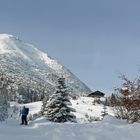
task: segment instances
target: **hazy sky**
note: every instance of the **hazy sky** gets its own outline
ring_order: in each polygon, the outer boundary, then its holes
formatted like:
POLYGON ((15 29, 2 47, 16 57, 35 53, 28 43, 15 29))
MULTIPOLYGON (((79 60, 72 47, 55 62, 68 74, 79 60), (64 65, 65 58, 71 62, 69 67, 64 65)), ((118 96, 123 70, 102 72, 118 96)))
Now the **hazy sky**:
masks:
POLYGON ((119 74, 127 74, 131 78, 136 77, 140 68, 140 0, 0 0, 0 32, 3 33, 13 34, 26 42, 33 44, 38 48, 48 53, 52 57, 56 58, 63 64, 67 67, 93 90, 102 90, 110 93, 114 87, 118 86, 121 82, 118 78, 119 74))

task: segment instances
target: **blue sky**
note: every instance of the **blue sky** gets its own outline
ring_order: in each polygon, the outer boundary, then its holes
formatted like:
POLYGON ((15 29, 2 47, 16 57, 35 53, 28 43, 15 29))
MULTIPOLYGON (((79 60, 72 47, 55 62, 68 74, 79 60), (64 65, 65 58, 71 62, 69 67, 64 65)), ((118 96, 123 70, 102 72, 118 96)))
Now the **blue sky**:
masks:
POLYGON ((67 67, 93 90, 101 90, 106 92, 111 93, 114 87, 118 86, 121 82, 117 77, 121 74, 125 74, 132 79, 138 75, 140 67, 140 1, 138 0, 69 0, 0 0, 0 33, 5 33, 12 34, 18 37, 26 42, 33 44, 38 48, 48 53, 52 57, 56 58, 63 64, 67 67))

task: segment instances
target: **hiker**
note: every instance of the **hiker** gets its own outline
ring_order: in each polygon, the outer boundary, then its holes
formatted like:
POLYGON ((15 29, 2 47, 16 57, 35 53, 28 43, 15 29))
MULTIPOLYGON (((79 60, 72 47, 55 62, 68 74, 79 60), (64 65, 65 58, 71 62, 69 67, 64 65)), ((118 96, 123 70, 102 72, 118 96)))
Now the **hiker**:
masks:
POLYGON ((27 120, 27 116, 29 112, 29 108, 26 108, 24 105, 23 107, 20 111, 20 115, 22 115, 21 118, 21 125, 25 124, 26 126, 28 124, 27 120))

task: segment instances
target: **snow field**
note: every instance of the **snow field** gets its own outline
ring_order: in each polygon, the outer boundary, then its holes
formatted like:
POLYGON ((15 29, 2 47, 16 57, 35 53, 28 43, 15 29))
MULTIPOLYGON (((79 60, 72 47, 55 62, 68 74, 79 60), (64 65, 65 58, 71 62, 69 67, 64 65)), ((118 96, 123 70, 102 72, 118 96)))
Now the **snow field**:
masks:
POLYGON ((45 122, 45 121, 41 119, 35 122, 34 125, 28 127, 24 126, 15 125, 16 123, 11 124, 8 122, 5 124, 1 124, 0 127, 0 139, 7 140, 27 140, 25 139, 32 140, 47 140, 45 139, 52 140, 104 140, 102 139, 109 140, 139 140, 140 135, 139 131, 140 129, 140 125, 138 124, 132 124, 134 125, 126 124, 121 122, 121 123, 117 120, 109 116, 106 120, 97 123, 89 124, 72 124, 68 123, 64 124, 57 124, 45 122))
MULTIPOLYGON (((102 108, 102 105, 97 105, 93 106, 92 103, 93 99, 91 98, 82 97, 77 100, 72 100, 73 107, 77 110, 77 113, 75 113, 78 118, 78 123, 62 123, 62 124, 47 122, 45 118, 42 117, 37 119, 29 124, 29 126, 21 126, 19 125, 20 121, 18 118, 14 119, 10 119, 0 124, 0 140, 53 140, 139 140, 140 138, 140 125, 139 123, 131 124, 127 124, 125 121, 119 120, 114 117, 110 115, 106 116, 103 121, 97 121, 92 123, 88 123, 84 117, 85 117, 85 113, 95 116, 100 117, 101 112, 102 108), (94 110, 90 112, 89 108, 94 110)), ((42 103, 41 102, 38 102, 34 103, 26 104, 30 109, 30 113, 33 114, 37 113, 40 109, 42 103)), ((112 113, 111 109, 108 109, 109 114, 113 114, 112 113)), ((11 103, 11 107, 15 105, 15 103, 11 103)), ((22 106, 24 105, 20 105, 18 106, 22 106)))

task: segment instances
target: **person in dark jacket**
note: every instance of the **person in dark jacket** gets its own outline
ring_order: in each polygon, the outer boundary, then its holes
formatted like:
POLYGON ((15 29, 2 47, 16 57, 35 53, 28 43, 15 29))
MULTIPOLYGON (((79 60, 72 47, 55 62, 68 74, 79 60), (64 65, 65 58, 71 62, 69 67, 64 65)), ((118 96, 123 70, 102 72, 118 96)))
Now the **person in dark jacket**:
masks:
POLYGON ((23 107, 20 111, 21 119, 21 125, 25 124, 26 126, 28 124, 27 120, 27 116, 29 111, 29 109, 24 106, 23 107))

